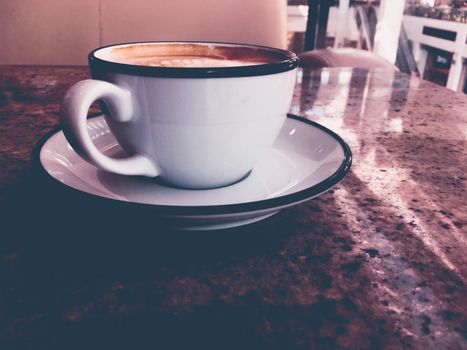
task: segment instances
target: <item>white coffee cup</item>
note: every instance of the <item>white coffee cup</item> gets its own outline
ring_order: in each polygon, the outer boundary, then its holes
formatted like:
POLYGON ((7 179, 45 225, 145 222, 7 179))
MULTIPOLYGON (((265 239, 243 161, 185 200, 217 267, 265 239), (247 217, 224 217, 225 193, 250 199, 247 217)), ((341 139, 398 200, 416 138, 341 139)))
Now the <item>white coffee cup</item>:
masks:
POLYGON ((232 184, 248 175, 257 160, 270 149, 284 122, 292 100, 298 59, 292 52, 257 46, 235 44, 192 42, 146 42, 114 45, 97 49, 90 53, 89 62, 93 79, 80 81, 69 89, 62 102, 61 121, 68 142, 82 158, 101 169, 118 174, 154 177, 158 176, 166 182, 179 187, 198 189, 213 188, 232 184), (86 121, 88 109, 95 100, 100 100, 110 129, 123 149, 129 154, 128 158, 119 159, 106 156, 95 147, 88 133, 86 121))

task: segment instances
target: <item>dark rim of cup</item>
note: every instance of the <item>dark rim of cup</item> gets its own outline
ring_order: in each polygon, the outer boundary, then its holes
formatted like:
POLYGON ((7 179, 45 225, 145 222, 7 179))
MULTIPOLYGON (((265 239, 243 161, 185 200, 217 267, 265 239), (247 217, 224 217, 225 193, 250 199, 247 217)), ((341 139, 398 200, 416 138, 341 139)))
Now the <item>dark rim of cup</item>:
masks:
POLYGON ((91 70, 95 76, 110 72, 141 76, 176 78, 216 78, 256 76, 267 75, 285 72, 297 68, 300 61, 294 52, 265 46, 220 42, 186 41, 148 41, 146 42, 134 42, 115 44, 101 47, 94 50, 89 54, 88 59, 91 70), (137 45, 140 44, 188 44, 215 45, 227 47, 239 47, 255 49, 259 49, 280 55, 285 59, 276 62, 246 66, 226 67, 160 67, 136 65, 113 62, 96 57, 96 53, 100 50, 107 48, 128 45, 137 45))

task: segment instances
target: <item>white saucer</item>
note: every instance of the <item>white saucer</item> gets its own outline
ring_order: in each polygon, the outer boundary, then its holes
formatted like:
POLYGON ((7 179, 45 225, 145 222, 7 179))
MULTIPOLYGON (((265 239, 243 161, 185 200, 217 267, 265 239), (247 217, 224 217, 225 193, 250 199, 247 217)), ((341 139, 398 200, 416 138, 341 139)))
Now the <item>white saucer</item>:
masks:
MULTIPOLYGON (((100 170, 81 159, 69 145, 61 130, 52 131, 38 144, 35 156, 42 169, 54 179, 69 187, 90 195, 131 203, 135 205, 150 206, 155 215, 168 220, 176 229, 201 230, 218 229, 238 226, 254 222, 268 217, 283 209, 320 195, 334 186, 346 175, 350 168, 352 158, 350 148, 337 134, 314 122, 293 115, 289 115, 273 148, 255 167, 245 179, 233 185, 209 190, 190 190, 168 187, 155 179, 117 175, 100 170)), ((110 132, 103 117, 99 116, 88 120, 88 130, 97 147, 105 154, 118 157, 123 152, 110 132)))

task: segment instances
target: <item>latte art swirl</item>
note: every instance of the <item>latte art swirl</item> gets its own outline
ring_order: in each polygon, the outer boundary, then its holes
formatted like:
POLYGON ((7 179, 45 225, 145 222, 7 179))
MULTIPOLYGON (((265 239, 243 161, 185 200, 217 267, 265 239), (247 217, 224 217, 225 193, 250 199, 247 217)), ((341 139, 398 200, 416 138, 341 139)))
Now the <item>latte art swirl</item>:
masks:
POLYGON ((270 64, 284 59, 283 55, 259 48, 210 44, 176 43, 146 43, 148 44, 133 45, 131 44, 108 48, 105 48, 96 53, 96 57, 112 62, 138 66, 157 67, 190 68, 208 68, 252 66, 270 64))
POLYGON ((250 59, 233 59, 212 57, 194 56, 165 56, 159 57, 134 57, 121 60, 121 63, 144 66, 163 67, 174 67, 181 68, 185 67, 190 68, 223 67, 248 66, 268 63, 264 59, 263 61, 259 60, 255 61, 250 59))

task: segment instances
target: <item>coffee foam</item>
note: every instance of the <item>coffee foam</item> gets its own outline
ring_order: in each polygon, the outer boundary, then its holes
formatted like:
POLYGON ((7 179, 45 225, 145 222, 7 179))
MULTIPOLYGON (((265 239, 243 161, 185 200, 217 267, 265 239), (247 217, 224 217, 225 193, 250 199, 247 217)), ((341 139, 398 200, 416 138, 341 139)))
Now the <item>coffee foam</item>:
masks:
POLYGON ((258 47, 195 43, 145 43, 143 44, 130 44, 106 48, 96 51, 95 56, 104 60, 119 63, 142 66, 173 67, 182 68, 205 67, 228 67, 258 65, 279 62, 288 58, 283 54, 270 50, 258 47))
POLYGON ((121 63, 144 66, 167 67, 190 67, 194 68, 207 67, 226 67, 245 66, 263 64, 267 63, 267 61, 236 60, 231 60, 227 58, 220 58, 197 56, 190 56, 159 56, 145 57, 129 58, 118 61, 121 63))

